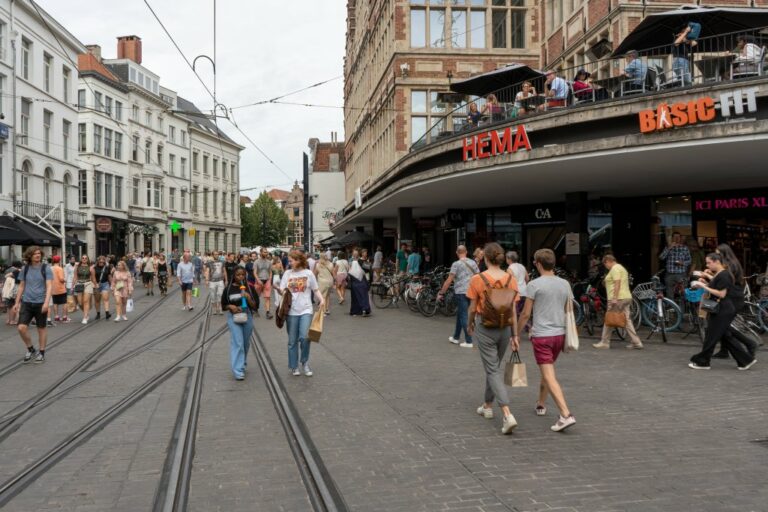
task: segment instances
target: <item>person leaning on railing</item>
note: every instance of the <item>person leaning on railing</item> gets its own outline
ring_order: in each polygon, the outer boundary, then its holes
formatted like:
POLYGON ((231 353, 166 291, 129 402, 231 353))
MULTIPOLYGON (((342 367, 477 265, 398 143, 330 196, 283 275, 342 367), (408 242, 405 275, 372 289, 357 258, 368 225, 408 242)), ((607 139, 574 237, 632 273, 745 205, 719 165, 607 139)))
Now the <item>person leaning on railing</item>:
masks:
POLYGON ((647 66, 639 57, 639 53, 635 50, 630 50, 626 55, 626 57, 628 64, 624 71, 624 76, 632 81, 628 84, 629 88, 635 90, 643 88, 643 82, 645 79, 647 72, 647 66))
POLYGON ((514 107, 516 108, 517 114, 518 116, 525 115, 531 107, 534 111, 536 106, 529 105, 528 100, 537 96, 536 90, 528 80, 522 84, 522 90, 517 93, 515 97, 514 107))
POLYGON ((495 94, 489 94, 487 98, 486 102, 481 112, 482 115, 488 115, 491 121, 496 121, 500 120, 502 116, 503 110, 495 94))
POLYGON ((467 120, 467 124, 472 127, 477 127, 481 118, 482 118, 482 113, 479 111, 475 102, 470 102, 468 108, 467 120))

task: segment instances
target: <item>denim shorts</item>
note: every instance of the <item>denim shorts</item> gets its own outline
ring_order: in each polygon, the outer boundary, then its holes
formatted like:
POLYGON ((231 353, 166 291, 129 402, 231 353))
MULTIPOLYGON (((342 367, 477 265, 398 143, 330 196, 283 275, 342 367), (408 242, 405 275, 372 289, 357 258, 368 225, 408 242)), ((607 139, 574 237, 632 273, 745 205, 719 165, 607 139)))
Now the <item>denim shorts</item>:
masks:
POLYGON ((110 290, 110 283, 108 282, 104 282, 106 283, 100 283, 99 286, 99 292, 109 292, 110 290))

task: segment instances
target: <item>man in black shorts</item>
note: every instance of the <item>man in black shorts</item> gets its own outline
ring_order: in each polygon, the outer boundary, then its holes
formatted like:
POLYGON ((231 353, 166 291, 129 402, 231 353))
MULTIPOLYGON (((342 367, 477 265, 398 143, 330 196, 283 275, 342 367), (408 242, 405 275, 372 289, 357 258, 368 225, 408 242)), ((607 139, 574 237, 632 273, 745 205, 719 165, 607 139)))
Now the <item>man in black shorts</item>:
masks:
POLYGON ((16 298, 14 309, 19 312, 18 331, 27 349, 23 362, 28 364, 34 356, 34 363, 43 363, 45 359, 45 349, 47 341, 47 313, 52 294, 53 273, 49 265, 42 262, 42 250, 37 246, 31 246, 25 252, 24 257, 26 265, 19 274, 20 281, 16 298), (35 319, 39 336, 39 352, 34 348, 31 337, 28 331, 29 325, 33 318, 35 319))

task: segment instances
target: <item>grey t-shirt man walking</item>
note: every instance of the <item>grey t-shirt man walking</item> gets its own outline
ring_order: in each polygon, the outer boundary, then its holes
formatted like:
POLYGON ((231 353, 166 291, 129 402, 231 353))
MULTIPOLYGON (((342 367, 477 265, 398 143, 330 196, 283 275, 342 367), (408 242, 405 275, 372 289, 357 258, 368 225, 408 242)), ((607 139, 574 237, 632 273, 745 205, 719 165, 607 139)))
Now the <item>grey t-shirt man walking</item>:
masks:
POLYGON ((53 273, 50 266, 43 263, 42 250, 36 246, 31 246, 24 253, 26 264, 19 274, 19 284, 13 312, 18 312, 18 331, 27 349, 23 362, 28 364, 34 356, 34 363, 43 363, 45 359, 45 350, 47 342, 47 319, 48 309, 52 294, 53 273), (34 319, 37 325, 39 340, 39 353, 34 347, 28 330, 30 322, 34 319))
POLYGON ((456 312, 456 322, 453 336, 449 336, 449 342, 459 345, 464 348, 473 348, 473 343, 472 338, 468 331, 468 310, 470 302, 466 294, 468 290, 470 281, 473 275, 479 272, 478 264, 473 260, 467 257, 467 250, 465 246, 459 245, 456 252, 458 259, 452 264, 449 275, 441 289, 438 297, 440 300, 453 282, 454 286, 454 294, 457 307, 456 312), (463 330, 465 337, 465 343, 460 343, 460 337, 463 330))

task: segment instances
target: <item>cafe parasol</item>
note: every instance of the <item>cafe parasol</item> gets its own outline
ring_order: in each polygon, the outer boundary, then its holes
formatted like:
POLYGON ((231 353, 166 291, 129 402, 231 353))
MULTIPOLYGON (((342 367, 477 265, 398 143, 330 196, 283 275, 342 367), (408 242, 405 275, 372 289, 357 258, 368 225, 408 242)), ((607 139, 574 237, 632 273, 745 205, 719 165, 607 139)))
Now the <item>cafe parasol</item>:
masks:
POLYGON ((542 78, 546 75, 540 71, 523 64, 516 63, 460 81, 451 84, 450 89, 455 92, 465 94, 477 96, 484 96, 504 88, 519 84, 526 80, 533 80, 542 78))

